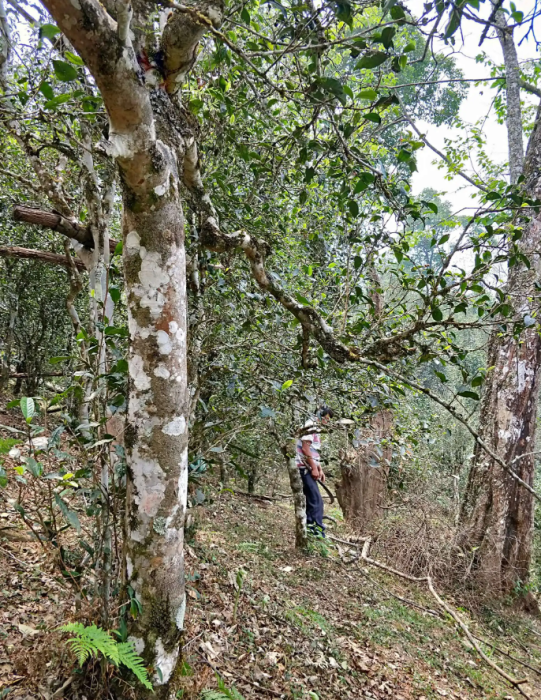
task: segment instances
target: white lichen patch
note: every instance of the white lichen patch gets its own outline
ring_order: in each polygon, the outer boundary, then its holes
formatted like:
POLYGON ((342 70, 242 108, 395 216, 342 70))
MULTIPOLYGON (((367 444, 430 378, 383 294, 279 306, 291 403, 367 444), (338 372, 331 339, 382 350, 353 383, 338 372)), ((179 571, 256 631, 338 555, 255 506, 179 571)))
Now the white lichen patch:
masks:
POLYGON ((178 436, 184 433, 186 428, 186 422, 184 416, 178 416, 168 423, 162 428, 162 432, 167 435, 178 436))
POLYGON ((169 379, 170 375, 170 371, 163 364, 159 364, 154 370, 154 375, 161 378, 165 379, 169 379))
POLYGON ((140 237, 136 230, 132 230, 134 231, 129 232, 126 238, 126 250, 128 254, 133 254, 139 251, 140 247, 140 237))
POLYGON ((160 673, 155 673, 153 680, 155 685, 165 685, 169 680, 176 665, 179 653, 179 647, 177 647, 171 652, 166 652, 163 645, 161 638, 156 639, 155 649, 156 659, 155 663, 156 667, 160 669, 160 673))
POLYGON ((151 388, 151 380, 144 370, 144 362, 142 357, 138 355, 133 355, 129 364, 129 372, 135 386, 138 391, 145 391, 151 388))
POLYGON ((141 513, 149 517, 155 517, 157 514, 165 493, 165 475, 157 460, 145 459, 140 456, 137 446, 132 455, 132 462, 131 464, 135 489, 135 500, 141 513))
POLYGON ((517 387, 519 392, 522 392, 524 390, 529 379, 533 377, 534 373, 533 369, 524 360, 520 360, 517 364, 517 387))
POLYGON ((128 554, 126 557, 126 568, 128 580, 130 580, 133 574, 133 563, 128 554))
POLYGON ((162 184, 155 187, 154 191, 157 196, 163 196, 168 191, 169 187, 169 179, 168 177, 167 181, 162 184))
POLYGON ((180 506, 185 510, 187 503, 188 479, 188 447, 186 446, 183 451, 179 465, 180 467, 180 472, 178 486, 178 498, 180 506))
POLYGON ((140 655, 144 652, 145 644, 143 639, 133 636, 129 636, 128 639, 133 645, 137 654, 140 655))
POLYGON ((186 595, 185 595, 175 617, 177 629, 182 631, 184 628, 184 621, 186 609, 186 595))
POLYGON ((159 353, 163 355, 169 355, 173 348, 170 336, 163 330, 159 330, 156 334, 158 349, 159 353))

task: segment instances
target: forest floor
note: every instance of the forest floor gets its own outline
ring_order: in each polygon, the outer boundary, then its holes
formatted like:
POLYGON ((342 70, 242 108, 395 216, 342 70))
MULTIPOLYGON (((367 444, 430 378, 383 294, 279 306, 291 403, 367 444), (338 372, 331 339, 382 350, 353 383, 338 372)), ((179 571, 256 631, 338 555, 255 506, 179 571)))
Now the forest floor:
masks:
MULTIPOLYGON (((316 541, 309 556, 297 553, 293 546, 293 514, 288 502, 267 502, 215 490, 203 506, 192 509, 194 521, 187 534, 186 559, 188 598, 183 668, 176 697, 205 698, 204 690, 216 688, 218 673, 227 689, 235 688, 244 698, 258 698, 402 700, 512 698, 522 697, 482 661, 449 618, 429 613, 437 606, 427 591, 382 572, 356 564, 345 565, 336 546, 316 541), (395 596, 411 600, 409 605, 395 596)), ((70 696, 70 688, 60 689, 65 680, 73 677, 75 664, 55 628, 77 615, 74 591, 58 576, 44 551, 20 527, 14 510, 4 500, 0 516, 0 698, 53 700, 70 696)), ((475 634, 534 667, 541 669, 541 623, 508 609, 476 615, 461 608, 460 613, 475 634)), ((531 699, 541 699, 541 675, 484 646, 484 651, 516 677, 531 679, 525 688, 531 699)), ((343 523, 332 527, 339 538, 348 535, 343 523)), ((461 602, 446 599, 456 606, 461 602)))

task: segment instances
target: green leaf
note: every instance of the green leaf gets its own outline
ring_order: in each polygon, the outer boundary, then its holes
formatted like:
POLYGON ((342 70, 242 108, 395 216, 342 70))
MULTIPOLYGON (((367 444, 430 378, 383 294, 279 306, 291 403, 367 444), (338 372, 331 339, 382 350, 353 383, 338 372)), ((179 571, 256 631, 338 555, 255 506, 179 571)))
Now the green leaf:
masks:
POLYGON ((385 62, 389 56, 386 52, 376 51, 377 52, 363 56, 363 58, 358 61, 355 67, 357 70, 364 69, 371 69, 375 68, 379 66, 385 62))
POLYGON ((438 243, 439 245, 443 245, 445 243, 449 240, 450 236, 449 234, 445 234, 439 239, 438 243))
POLYGON ((58 364, 67 360, 71 359, 70 356, 55 356, 57 357, 53 357, 49 358, 49 363, 52 364, 58 364))
POLYGON ((28 457, 26 460, 26 466, 28 470, 34 477, 38 478, 42 475, 43 471, 43 467, 41 463, 37 462, 33 457, 28 457))
POLYGON ((282 390, 288 389, 288 388, 292 386, 293 382, 293 380, 288 380, 284 382, 282 386, 282 390))
POLYGON ((462 397, 469 398, 478 401, 480 398, 479 394, 470 390, 471 389, 467 388, 462 389, 462 388, 458 390, 457 394, 462 397))
MULTIPOLYGON (((395 5, 391 8, 390 12, 392 20, 400 20, 405 18, 405 13, 403 8, 399 5, 395 5)), ((399 22, 399 24, 404 24, 401 22, 399 22)))
POLYGON ((54 98, 54 92, 51 86, 48 82, 42 81, 39 86, 39 90, 44 96, 47 100, 50 100, 54 98))
POLYGON ((109 294, 114 304, 117 304, 121 297, 121 290, 116 287, 110 287, 109 290, 109 294))
POLYGON ((412 152, 404 148, 401 148, 399 152, 397 157, 399 162, 406 162, 410 160, 412 156, 412 152))
POLYGON ((372 113, 365 114, 364 116, 366 120, 373 122, 377 124, 381 124, 382 119, 381 119, 380 115, 375 112, 370 112, 372 113))
POLYGON ((383 8, 383 15, 387 14, 396 4, 398 0, 387 0, 383 8))
POLYGON ((393 42, 394 35, 396 34, 396 27, 387 27, 382 31, 381 38, 382 42, 385 48, 388 49, 392 46, 393 42))
POLYGON ((348 208, 350 212, 353 217, 357 217, 359 214, 359 208, 358 203, 354 200, 348 200, 348 208))
POLYGON ((34 400, 30 397, 23 397, 20 401, 20 406, 23 416, 28 424, 30 423, 35 413, 35 407, 34 400))
POLYGON ((377 98, 377 94, 378 94, 375 89, 371 88, 366 88, 361 90, 360 90, 358 94, 359 99, 363 99, 373 101, 377 98))
POLYGON ((119 241, 116 246, 114 251, 114 255, 121 255, 123 250, 123 242, 121 241, 119 241))
POLYGON ((438 306, 433 306, 431 310, 431 314, 432 316, 435 321, 440 322, 443 320, 443 314, 441 310, 438 306))
POLYGON ((56 107, 69 101, 72 97, 71 93, 65 93, 60 95, 59 95, 50 100, 45 103, 44 107, 49 110, 55 109, 56 107))
POLYGON ((76 79, 78 75, 77 69, 72 65, 64 61, 58 60, 53 60, 53 65, 55 73, 57 79, 63 82, 68 82, 76 79))
POLYGON ((250 24, 251 20, 251 17, 249 12, 247 8, 245 6, 242 10, 241 15, 242 20, 247 24, 250 24))
POLYGON ((52 41, 55 36, 60 33, 60 29, 56 25, 48 23, 40 26, 39 33, 40 38, 46 38, 52 41))
POLYGON ((78 517, 74 511, 70 510, 66 503, 59 495, 55 493, 54 496, 55 501, 69 525, 72 525, 79 535, 81 532, 81 526, 78 517))
POLYGON ((460 25, 462 16, 462 10, 457 9, 453 9, 451 13, 450 20, 445 31, 444 38, 449 38, 456 32, 460 25))
POLYGON ((416 42, 413 40, 412 40, 408 42, 408 44, 403 48, 404 53, 408 53, 416 50, 416 42))
POLYGON ((79 66, 83 66, 84 62, 79 56, 75 54, 70 51, 66 51, 64 55, 72 64, 79 66))

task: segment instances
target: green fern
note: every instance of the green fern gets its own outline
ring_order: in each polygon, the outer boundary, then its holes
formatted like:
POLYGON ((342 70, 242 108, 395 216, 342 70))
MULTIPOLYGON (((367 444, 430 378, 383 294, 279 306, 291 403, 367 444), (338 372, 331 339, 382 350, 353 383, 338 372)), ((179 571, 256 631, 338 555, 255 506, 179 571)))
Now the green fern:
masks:
POLYGON ((127 667, 147 689, 152 690, 153 687, 149 680, 147 670, 141 657, 136 652, 131 642, 126 642, 117 644, 120 663, 127 667))
POLYGON ((60 628, 61 631, 69 632, 77 635, 66 642, 75 654, 81 667, 89 657, 96 657, 100 654, 117 667, 121 664, 130 670, 147 689, 152 691, 153 687, 148 677, 148 673, 144 665, 143 659, 138 655, 130 642, 117 643, 108 632, 94 625, 86 626, 80 623, 68 623, 60 628))
POLYGON ((245 700, 238 690, 233 686, 230 688, 227 687, 223 679, 218 675, 217 678, 218 690, 203 690, 201 696, 202 700, 245 700))
POLYGON ((62 631, 74 633, 76 636, 68 640, 67 643, 75 654, 81 667, 89 657, 97 657, 99 653, 118 666, 119 660, 118 646, 114 639, 105 631, 95 625, 87 626, 80 623, 69 623, 60 628, 62 631))

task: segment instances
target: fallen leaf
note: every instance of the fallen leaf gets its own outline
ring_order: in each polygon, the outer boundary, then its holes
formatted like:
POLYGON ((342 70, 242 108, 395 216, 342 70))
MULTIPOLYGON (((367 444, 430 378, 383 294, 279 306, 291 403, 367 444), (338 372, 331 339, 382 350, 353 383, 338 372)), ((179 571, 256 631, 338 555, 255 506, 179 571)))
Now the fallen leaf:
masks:
POLYGON ((32 636, 40 634, 40 631, 30 626, 25 624, 19 623, 18 626, 19 631, 26 637, 27 636, 32 636))

